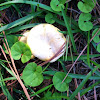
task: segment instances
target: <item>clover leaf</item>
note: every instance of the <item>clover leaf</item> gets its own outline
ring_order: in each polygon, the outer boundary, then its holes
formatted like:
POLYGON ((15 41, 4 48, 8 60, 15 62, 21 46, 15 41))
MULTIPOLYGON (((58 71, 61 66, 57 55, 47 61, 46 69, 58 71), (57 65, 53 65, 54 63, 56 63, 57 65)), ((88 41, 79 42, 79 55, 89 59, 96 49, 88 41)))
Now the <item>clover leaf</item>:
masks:
POLYGON ((54 91, 53 95, 51 91, 47 91, 44 95, 44 97, 40 100, 61 100, 61 98, 59 98, 61 95, 61 93, 55 92, 54 91))
POLYGON ((52 96, 52 92, 48 91, 44 94, 44 97, 40 100, 50 100, 48 98, 52 96))
POLYGON ((33 63, 29 63, 25 68, 23 71, 23 72, 22 76, 24 81, 27 85, 35 87, 36 86, 40 85, 43 81, 42 68, 41 66, 37 66, 37 64, 32 62, 33 63))
POLYGON ((24 63, 30 60, 31 56, 31 51, 28 45, 22 42, 16 42, 11 48, 11 54, 13 58, 13 59, 18 60, 21 58, 22 63, 24 63))
MULTIPOLYGON (((100 34, 100 30, 93 39, 93 40, 95 43, 99 43, 100 41, 100 36, 99 38, 100 34)), ((92 37, 93 37, 95 33, 96 33, 99 28, 96 28, 92 33, 92 37)))
MULTIPOLYGON (((61 11, 61 6, 64 10, 64 6, 63 3, 65 2, 61 2, 61 0, 60 1, 56 0, 51 0, 50 4, 51 8, 55 11, 61 11)), ((66 0, 64 0, 64 1, 65 1, 66 0)))
POLYGON ((100 54, 100 42, 97 46, 97 50, 100 54))
POLYGON ((91 18, 91 14, 89 13, 81 13, 79 17, 78 24, 79 24, 79 28, 83 31, 88 31, 92 29, 93 28, 93 24, 89 21, 91 18))
POLYGON ((91 12, 93 8, 94 8, 96 4, 96 0, 83 0, 78 2, 78 7, 82 12, 87 13, 91 12), (82 1, 83 1, 83 2, 82 3, 82 1))
POLYGON ((63 100, 60 98, 56 98, 61 96, 61 94, 57 92, 56 92, 54 92, 52 96, 52 98, 55 98, 51 100, 63 100))
POLYGON ((63 83, 62 82, 66 75, 64 72, 59 72, 55 73, 55 75, 53 77, 53 83, 55 88, 59 91, 63 92, 68 90, 69 86, 69 82, 71 82, 72 78, 68 77, 65 79, 63 83))
POLYGON ((65 4, 66 2, 66 0, 59 0, 60 5, 61 4, 65 4))
MULTIPOLYGON (((18 40, 17 36, 11 35, 7 35, 6 38, 10 49, 14 43, 18 42, 18 40)), ((7 49, 6 51, 4 47, 3 47, 6 53, 8 54, 7 49)), ((5 39, 4 42, 6 43, 5 39)))
POLYGON ((46 22, 52 24, 56 21, 53 19, 53 15, 51 13, 47 13, 49 14, 46 14, 45 19, 46 22))
POLYGON ((98 31, 98 29, 100 28, 96 28, 92 33, 92 37, 95 35, 95 36, 93 39, 94 42, 97 43, 97 47, 96 48, 99 53, 100 51, 100 31, 98 31), (96 34, 96 36, 95 34, 97 31, 99 32, 96 34))
POLYGON ((11 46, 18 41, 18 37, 13 35, 10 35, 6 36, 8 44, 9 44, 9 47, 13 47, 11 46))

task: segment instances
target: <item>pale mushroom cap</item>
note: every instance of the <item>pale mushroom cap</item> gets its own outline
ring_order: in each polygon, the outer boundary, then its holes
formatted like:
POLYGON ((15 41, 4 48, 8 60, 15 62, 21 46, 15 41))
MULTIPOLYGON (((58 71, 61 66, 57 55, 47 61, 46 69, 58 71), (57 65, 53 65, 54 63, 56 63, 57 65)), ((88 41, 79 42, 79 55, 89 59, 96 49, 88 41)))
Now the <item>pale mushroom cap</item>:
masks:
MULTIPOLYGON (((27 38, 30 32, 31 31, 26 31, 20 39, 19 41, 26 43, 27 43, 27 38)), ((32 54, 31 59, 34 59, 36 57, 33 55, 32 54)))
POLYGON ((28 35, 30 32, 31 31, 26 31, 20 39, 19 41, 26 43, 27 43, 27 39, 28 35))
MULTIPOLYGON (((38 58, 44 61, 46 61, 52 58, 57 52, 65 42, 66 40, 63 34, 59 32, 60 30, 52 25, 50 24, 41 24, 37 25, 31 29, 29 34, 28 35, 27 39, 27 43, 29 46, 31 50, 33 55, 38 58)), ((53 62, 60 58, 64 53, 64 49, 63 48, 63 52, 58 56, 49 62, 53 62)))

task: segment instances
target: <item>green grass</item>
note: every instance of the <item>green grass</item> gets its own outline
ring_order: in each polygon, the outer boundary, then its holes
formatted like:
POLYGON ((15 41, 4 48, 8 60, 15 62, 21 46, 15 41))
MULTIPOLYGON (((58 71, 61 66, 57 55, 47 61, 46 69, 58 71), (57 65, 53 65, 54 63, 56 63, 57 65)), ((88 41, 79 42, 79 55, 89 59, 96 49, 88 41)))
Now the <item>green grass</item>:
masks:
MULTIPOLYGON (((39 86, 35 87, 30 86, 26 84, 23 80, 23 78, 22 73, 27 64, 35 61, 32 59, 24 64, 19 60, 15 61, 16 67, 21 79, 23 82, 25 87, 27 88, 29 96, 32 97, 34 96, 35 99, 41 99, 45 98, 46 100, 46 94, 49 100, 59 100, 63 99, 70 100, 76 99, 76 97, 80 92, 80 97, 84 96, 83 95, 87 96, 86 93, 92 93, 89 91, 93 91, 95 86, 97 90, 100 83, 100 74, 99 70, 100 68, 100 64, 98 60, 100 56, 100 52, 97 52, 96 49, 97 44, 90 40, 92 39, 91 35, 94 29, 99 28, 100 28, 100 25, 94 25, 92 29, 88 31, 83 31, 79 28, 78 19, 79 13, 75 13, 75 8, 78 12, 80 10, 76 7, 74 6, 71 8, 69 4, 69 3, 73 4, 74 3, 69 1, 66 5, 65 3, 65 8, 64 10, 61 6, 61 11, 59 12, 54 11, 50 6, 45 4, 45 2, 43 3, 38 2, 38 0, 15 0, 13 1, 7 0, 8 2, 1 3, 0 6, 0 11, 3 13, 10 9, 18 14, 18 18, 14 21, 10 18, 11 22, 6 22, 6 19, 2 17, 2 14, 0 14, 1 19, 0 30, 0 47, 2 46, 3 47, 4 46, 4 42, 5 36, 10 35, 8 36, 13 35, 18 37, 21 36, 24 31, 29 30, 33 27, 37 25, 42 23, 46 23, 45 18, 45 14, 50 13, 54 14, 53 20, 55 20, 55 22, 53 25, 61 29, 60 33, 63 33, 66 37, 67 43, 66 41, 66 46, 65 55, 64 55, 54 63, 48 63, 43 65, 40 69, 38 68, 37 72, 41 70, 43 70, 41 72, 43 76, 43 80, 44 80, 39 86), (68 91, 62 92, 60 91, 58 92, 55 87, 53 83, 53 76, 54 76, 56 72, 61 72, 65 73, 69 77, 73 79, 72 82, 68 83, 70 87, 68 88, 73 92, 68 91), (25 15, 23 15, 21 10, 20 7, 24 5, 30 5, 30 12, 25 12, 24 11, 25 15), (87 83, 87 82, 95 80, 96 82, 91 85, 88 86, 90 87, 85 87, 87 83), (74 81, 74 79, 77 79, 78 83, 80 83, 76 89, 74 81), (72 66, 75 66, 72 69, 70 73, 69 71, 72 66), (56 92, 61 94, 53 96, 56 92), (52 92, 51 95, 46 93, 48 93, 48 91, 52 92), (72 9, 73 9, 73 11, 69 10, 66 8, 72 9), (86 47, 84 51, 84 48, 87 44, 87 49, 86 47), (73 65, 73 64, 77 59, 77 62, 73 65), (75 41, 79 35, 80 37, 75 41), (76 37, 74 36, 78 34, 76 37), (79 54, 83 52, 81 55, 79 54), (5 35, 4 34, 5 31, 5 35)), ((12 84, 13 88, 13 92, 10 91, 10 87, 7 85, 17 79, 14 74, 14 73, 11 68, 9 68, 8 63, 5 59, 3 53, 4 52, 1 48, 2 54, 0 51, 0 85, 1 89, 0 93, 4 93, 8 100, 13 100, 22 98, 26 100, 27 99, 26 95, 28 94, 23 91, 23 90, 18 81, 17 82, 12 84), (15 94, 19 95, 17 99, 15 94), (13 95, 10 94, 12 93, 13 95)), ((95 17, 95 15, 92 16, 92 20, 88 21, 94 22, 99 16, 97 12, 95 17)), ((12 62, 9 56, 11 54, 7 55, 7 57, 10 65, 11 64, 12 66, 12 62)), ((42 63, 35 59, 38 66, 42 63)), ((97 11, 94 7, 93 9, 97 11)), ((15 70, 16 76, 17 74, 15 70)), ((4 15, 7 17, 9 16, 4 15)), ((50 2, 48 1, 50 5, 50 2)))

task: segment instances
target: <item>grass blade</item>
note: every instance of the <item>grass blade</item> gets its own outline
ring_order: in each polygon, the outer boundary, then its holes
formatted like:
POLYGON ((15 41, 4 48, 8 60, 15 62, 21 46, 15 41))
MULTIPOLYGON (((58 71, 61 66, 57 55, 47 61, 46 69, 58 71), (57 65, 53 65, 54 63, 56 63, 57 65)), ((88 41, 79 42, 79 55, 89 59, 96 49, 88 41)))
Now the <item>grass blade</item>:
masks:
POLYGON ((51 7, 48 6, 34 1, 25 1, 21 0, 17 0, 15 1, 10 1, 0 4, 0 6, 3 6, 16 3, 23 3, 32 5, 36 6, 40 6, 39 7, 49 11, 54 12, 51 8, 51 7))
POLYGON ((67 72, 66 69, 66 68, 63 62, 59 59, 58 61, 59 61, 65 73, 67 72))
POLYGON ((90 31, 88 31, 88 41, 87 46, 88 44, 87 49, 87 59, 88 65, 90 68, 90 59, 89 54, 89 50, 90 38, 90 31))
MULTIPOLYGON (((87 60, 87 55, 81 55, 81 56, 78 60, 78 61, 83 60, 87 60)), ((89 55, 89 58, 100 57, 100 54, 92 54, 94 55, 89 55)), ((67 56, 67 61, 72 61, 72 60, 71 56, 67 56)), ((78 56, 73 56, 73 61, 75 61, 76 60, 78 56)))
POLYGON ((28 24, 20 26, 18 26, 9 30, 5 31, 6 33, 5 32, 6 35, 20 31, 28 28, 31 28, 39 24, 40 23, 35 23, 31 24, 28 24))
POLYGON ((83 90, 80 94, 82 96, 90 90, 99 84, 100 84, 100 81, 97 81, 97 82, 93 84, 87 88, 83 90))
MULTIPOLYGON (((0 81, 0 85, 4 94, 7 98, 9 100, 14 100, 8 90, 5 83, 3 82, 5 81, 1 82, 0 81)), ((0 70, 0 80, 3 80, 3 77, 0 70)))
POLYGON ((84 85, 92 75, 100 66, 99 63, 97 67, 96 67, 85 76, 87 77, 84 77, 84 78, 78 87, 72 94, 69 98, 69 100, 71 100, 79 93, 77 92, 81 92, 80 91, 84 85))
POLYGON ((5 5, 7 6, 0 7, 0 11, 1 11, 10 7, 12 5, 5 5))
POLYGON ((21 17, 23 17, 18 7, 14 4, 11 5, 16 9, 16 10, 20 16, 21 17))
MULTIPOLYGON (((80 79, 84 79, 85 76, 86 78, 86 75, 83 75, 70 73, 67 75, 70 76, 72 78, 80 79)), ((46 71, 44 72, 43 73, 43 74, 52 75, 53 75, 57 72, 59 71, 46 71)), ((96 75, 94 76, 89 77, 89 79, 94 80, 100 80, 100 77, 96 75)), ((67 73, 66 72, 66 74, 67 74, 67 73)))
POLYGON ((34 96, 43 92, 49 88, 50 88, 54 85, 53 84, 49 84, 51 85, 45 87, 33 94, 30 96, 34 96))
MULTIPOLYGON (((39 7, 51 12, 58 14, 62 16, 63 15, 59 12, 57 12, 53 10, 52 9, 50 6, 44 5, 44 4, 33 1, 25 1, 21 0, 17 0, 15 1, 10 1, 0 4, 0 6, 3 6, 16 3, 23 3, 32 5, 36 6, 40 6, 39 7)), ((72 24, 73 22, 75 28, 76 27, 79 29, 78 25, 76 21, 72 19, 72 24)), ((65 16, 68 18, 70 17, 65 16)))
POLYGON ((29 20, 30 20, 39 14, 43 12, 41 11, 39 12, 37 12, 33 14, 28 15, 13 22, 4 26, 0 28, 0 32, 8 29, 19 25, 24 23, 29 20))
POLYGON ((73 47, 73 48, 76 53, 76 50, 77 52, 76 47, 73 35, 71 31, 71 26, 70 28, 69 22, 66 16, 64 9, 62 7, 62 13, 65 23, 66 27, 68 31, 68 33, 70 37, 73 47))
MULTIPOLYGON (((19 0, 15 1, 10 1, 0 4, 0 6, 4 6, 9 5, 16 3, 23 3, 32 5, 37 6, 46 10, 54 13, 62 16, 61 12, 56 12, 53 10, 52 9, 50 6, 44 5, 44 4, 33 1, 28 1, 19 0)), ((78 28, 79 29, 77 22, 75 20, 71 19, 72 21, 73 25, 72 23, 73 27, 75 27, 75 29, 78 28)), ((68 19, 69 21, 70 18, 67 16, 66 16, 68 19)))
POLYGON ((4 63, 1 61, 0 62, 1 66, 5 68, 11 75, 15 77, 13 73, 10 69, 6 67, 4 63))
MULTIPOLYGON (((97 74, 100 78, 100 73, 97 69, 95 72, 96 76, 97 74)), ((93 69, 94 68, 92 64, 91 63, 89 67, 92 71, 93 69)), ((82 61, 87 65, 88 65, 87 61, 85 60, 82 61)))

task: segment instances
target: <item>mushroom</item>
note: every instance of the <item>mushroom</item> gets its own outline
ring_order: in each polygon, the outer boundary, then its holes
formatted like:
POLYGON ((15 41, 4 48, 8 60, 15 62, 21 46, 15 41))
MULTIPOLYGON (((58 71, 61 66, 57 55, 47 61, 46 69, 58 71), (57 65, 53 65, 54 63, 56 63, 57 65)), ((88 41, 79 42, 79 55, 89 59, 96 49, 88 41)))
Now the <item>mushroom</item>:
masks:
MULTIPOLYGON (((31 31, 26 31, 23 35, 23 36, 19 38, 19 41, 26 43, 27 43, 27 38, 30 32, 31 31)), ((35 57, 32 53, 31 58, 32 59, 36 58, 35 57)))
MULTIPOLYGON (((54 26, 50 24, 41 24, 37 25, 30 30, 27 36, 27 43, 29 46, 31 50, 33 55, 43 61, 46 61, 51 59, 58 51, 61 47, 66 41, 66 39, 62 33, 60 33, 60 30, 54 26)), ((58 59, 64 54, 65 48, 63 48, 63 49, 59 55, 49 62, 54 62, 58 59)))
POLYGON ((30 32, 31 31, 26 31, 20 39, 19 37, 19 41, 26 43, 27 43, 27 39, 28 35, 30 32))

